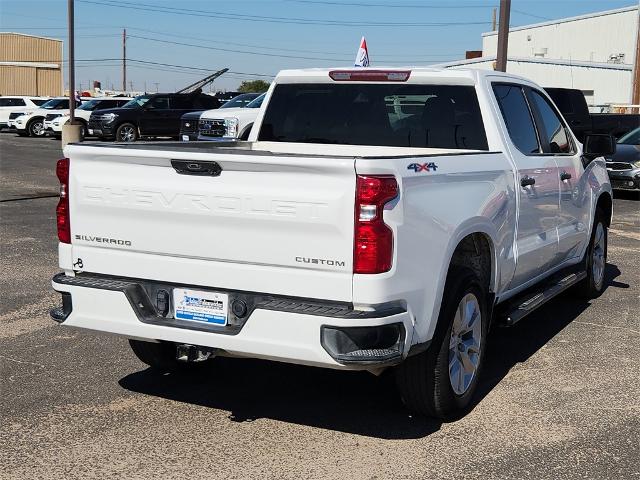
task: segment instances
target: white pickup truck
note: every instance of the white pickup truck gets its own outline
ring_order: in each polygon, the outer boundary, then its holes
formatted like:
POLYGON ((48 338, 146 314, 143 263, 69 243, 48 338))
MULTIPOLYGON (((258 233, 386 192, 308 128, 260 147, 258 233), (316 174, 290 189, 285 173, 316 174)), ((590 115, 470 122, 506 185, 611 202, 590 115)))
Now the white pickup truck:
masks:
POLYGON ((62 294, 62 305, 52 310, 52 318, 61 324, 128 336, 135 355, 152 367, 163 371, 218 355, 251 357, 332 368, 366 370, 376 373, 393 366, 404 403, 415 412, 443 418, 458 415, 470 406, 483 363, 490 324, 513 324, 566 288, 580 283, 579 293, 595 297, 603 291, 612 195, 603 157, 614 148, 611 136, 589 136, 579 145, 543 89, 520 77, 485 71, 423 69, 376 70, 360 68, 281 71, 272 85, 247 142, 209 143, 70 144, 56 167, 62 191, 57 210, 60 273, 53 278, 53 288, 62 294))

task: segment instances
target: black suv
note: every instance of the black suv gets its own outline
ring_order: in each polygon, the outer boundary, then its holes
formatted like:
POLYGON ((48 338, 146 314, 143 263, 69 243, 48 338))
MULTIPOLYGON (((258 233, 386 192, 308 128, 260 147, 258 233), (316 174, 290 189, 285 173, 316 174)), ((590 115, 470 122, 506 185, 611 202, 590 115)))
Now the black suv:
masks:
POLYGON ((114 138, 118 141, 125 142, 131 142, 143 137, 178 137, 180 129, 180 119, 184 114, 192 111, 214 109, 219 107, 219 101, 212 96, 197 92, 189 94, 153 94, 138 96, 120 108, 102 110, 92 113, 88 125, 89 134, 105 138, 114 138))

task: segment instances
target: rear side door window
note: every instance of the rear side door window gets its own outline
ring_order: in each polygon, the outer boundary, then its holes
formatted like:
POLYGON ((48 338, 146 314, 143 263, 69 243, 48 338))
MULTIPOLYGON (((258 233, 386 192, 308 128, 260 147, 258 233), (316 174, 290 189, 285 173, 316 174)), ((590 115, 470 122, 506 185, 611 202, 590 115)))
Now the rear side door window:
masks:
POLYGON ((544 96, 539 92, 535 90, 529 90, 531 102, 538 115, 539 130, 546 138, 543 139, 542 146, 543 153, 560 154, 574 154, 573 144, 567 131, 565 124, 555 110, 544 96))
POLYGON ((531 112, 522 88, 520 86, 508 84, 493 84, 493 89, 510 137, 517 149, 525 155, 539 154, 541 152, 540 145, 531 112))
POLYGON ((147 108, 155 110, 166 110, 170 108, 169 99, 168 97, 155 97, 148 101, 147 108))

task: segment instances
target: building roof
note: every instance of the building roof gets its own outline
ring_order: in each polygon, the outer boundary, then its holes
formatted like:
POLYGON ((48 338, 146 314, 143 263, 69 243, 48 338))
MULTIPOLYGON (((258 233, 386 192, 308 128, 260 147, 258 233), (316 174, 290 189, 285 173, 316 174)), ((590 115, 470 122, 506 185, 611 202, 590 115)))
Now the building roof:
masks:
POLYGON ((0 32, 0 35, 16 35, 26 37, 36 38, 46 40, 54 41, 59 42, 64 42, 62 41, 64 40, 47 37, 35 35, 31 35, 22 33, 12 32, 0 32))
MULTIPOLYGON (((632 71, 633 66, 626 64, 602 63, 561 59, 533 58, 508 57, 507 61, 514 62, 525 63, 544 64, 560 66, 581 67, 613 70, 632 71)), ((496 55, 492 56, 487 56, 466 60, 462 60, 434 65, 434 67, 442 68, 446 68, 454 66, 471 66, 478 63, 491 62, 496 60, 496 55)))
MULTIPOLYGON (((552 25, 577 21, 604 16, 612 15, 632 11, 636 11, 640 8, 637 6, 629 6, 616 9, 591 13, 577 16, 559 19, 533 24, 510 28, 509 32, 525 30, 552 25)), ((488 32, 482 33, 482 37, 497 35, 497 31, 488 32)))

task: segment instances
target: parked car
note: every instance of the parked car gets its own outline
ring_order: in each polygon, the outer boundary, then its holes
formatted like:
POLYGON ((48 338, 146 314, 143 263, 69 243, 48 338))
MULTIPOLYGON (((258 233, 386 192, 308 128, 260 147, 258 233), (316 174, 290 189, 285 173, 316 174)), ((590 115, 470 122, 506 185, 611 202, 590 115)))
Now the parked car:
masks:
POLYGON ((196 111, 194 112, 186 113, 181 117, 180 136, 179 138, 183 141, 194 141, 198 140, 198 122, 200 117, 204 111, 196 111))
POLYGON ((603 157, 613 151, 614 137, 589 135, 581 146, 546 93, 534 83, 510 74, 483 70, 387 69, 285 70, 275 78, 247 142, 207 143, 165 142, 109 147, 71 143, 56 167, 62 194, 57 209, 60 269, 52 282, 63 303, 50 314, 63 325, 128 336, 134 354, 156 371, 165 372, 216 356, 252 357, 345 370, 380 372, 393 366, 404 402, 413 412, 448 419, 469 409, 480 380, 491 323, 512 325, 572 285, 579 296, 598 297, 606 286, 607 234, 612 212, 612 193, 603 157), (386 108, 388 98, 421 98, 422 110, 399 119, 386 108))
POLYGON ((570 127, 580 142, 582 142, 585 134, 594 133, 610 134, 618 138, 624 135, 637 127, 640 123, 640 114, 590 114, 587 103, 583 93, 579 89, 559 88, 545 88, 545 89, 567 121, 570 127))
POLYGON ((607 168, 613 189, 630 190, 640 190, 640 126, 618 140, 615 153, 607 157, 607 168))
POLYGON ((69 109, 69 101, 68 97, 58 97, 49 100, 36 109, 20 111, 11 113, 9 119, 9 127, 15 129, 19 136, 26 136, 39 137, 45 135, 44 121, 46 116, 52 112, 69 109))
POLYGON ((121 107, 99 111, 91 114, 88 126, 88 133, 103 138, 113 138, 121 142, 132 142, 144 137, 178 137, 180 130, 180 119, 184 113, 218 107, 218 101, 212 96, 200 93, 184 94, 160 94, 144 95, 137 97, 121 107))
POLYGON ((260 93, 247 93, 236 96, 219 107, 221 108, 240 108, 245 107, 253 100, 261 95, 260 93))
POLYGON ((217 92, 213 94, 214 98, 216 98, 219 102, 220 107, 230 100, 242 94, 242 92, 238 92, 230 91, 228 92, 217 92))
POLYGON ((243 108, 230 108, 205 111, 200 117, 198 128, 199 131, 198 140, 247 140, 254 122, 257 117, 266 94, 261 94, 243 108))
MULTIPOLYGON (((100 98, 91 98, 81 104, 75 111, 75 119, 82 124, 83 128, 82 135, 88 136, 87 126, 90 118, 91 112, 112 108, 120 107, 131 101, 131 97, 102 97, 100 98)), ((54 113, 50 113, 45 117, 44 126, 46 134, 61 138, 63 125, 69 121, 71 112, 67 109, 54 113)))
POLYGON ((26 96, 0 96, 0 129, 9 127, 8 126, 9 115, 14 112, 25 112, 35 110, 49 100, 49 97, 26 96))

